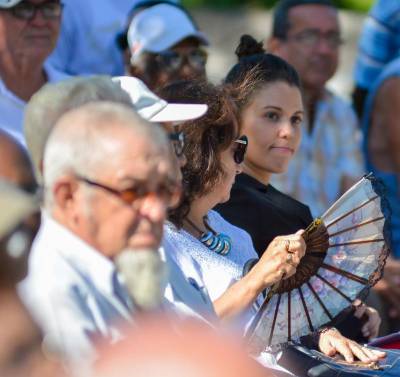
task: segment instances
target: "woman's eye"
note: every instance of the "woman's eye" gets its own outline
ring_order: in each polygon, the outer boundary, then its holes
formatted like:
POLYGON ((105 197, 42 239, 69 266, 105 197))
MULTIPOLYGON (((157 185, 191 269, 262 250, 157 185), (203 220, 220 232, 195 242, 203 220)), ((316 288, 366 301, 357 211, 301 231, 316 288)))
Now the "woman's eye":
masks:
POLYGON ((267 112, 265 115, 267 119, 274 121, 278 121, 279 119, 280 118, 278 113, 274 112, 267 112))
POLYGON ((300 117, 292 117, 291 122, 294 125, 300 125, 302 123, 303 119, 300 117))

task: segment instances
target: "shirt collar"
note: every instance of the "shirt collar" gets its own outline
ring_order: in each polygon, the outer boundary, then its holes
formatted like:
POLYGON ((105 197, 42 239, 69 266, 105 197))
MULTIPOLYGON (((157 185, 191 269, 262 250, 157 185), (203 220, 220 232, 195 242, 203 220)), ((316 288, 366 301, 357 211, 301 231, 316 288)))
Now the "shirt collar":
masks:
POLYGON ((44 237, 44 241, 50 244, 46 249, 50 252, 57 252, 72 265, 75 269, 89 278, 99 288, 105 293, 113 296, 113 277, 117 272, 114 263, 77 236, 46 214, 43 214, 42 221, 42 230, 41 237, 44 237))

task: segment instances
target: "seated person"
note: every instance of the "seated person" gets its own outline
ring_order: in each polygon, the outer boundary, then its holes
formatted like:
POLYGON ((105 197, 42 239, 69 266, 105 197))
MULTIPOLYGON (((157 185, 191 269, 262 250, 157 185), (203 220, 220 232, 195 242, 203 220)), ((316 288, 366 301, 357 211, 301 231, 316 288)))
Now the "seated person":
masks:
MULTIPOLYGON (((261 299, 260 294, 265 288, 295 273, 298 264, 305 251, 305 244, 300 231, 295 234, 277 237, 271 242, 266 251, 255 266, 247 275, 243 276, 244 265, 251 259, 257 257, 249 234, 241 229, 233 226, 211 209, 216 205, 229 199, 231 188, 237 174, 241 172, 247 140, 245 136, 240 137, 240 128, 236 118, 235 108, 227 93, 210 85, 183 83, 173 98, 166 98, 175 101, 180 100, 193 103, 201 101, 208 104, 209 110, 205 116, 196 120, 184 123, 182 127, 186 136, 184 151, 187 161, 186 165, 182 168, 183 180, 183 197, 178 207, 170 211, 169 220, 164 229, 164 241, 173 247, 174 257, 179 265, 182 256, 191 255, 203 280, 194 282, 199 286, 204 285, 213 301, 216 313, 223 321, 232 323, 243 331, 252 319, 255 313, 254 305, 261 299), (290 251, 293 255, 289 259, 286 244, 290 240, 290 251)), ((341 336, 339 331, 323 331, 320 338, 321 350, 327 353, 342 352, 352 361, 353 353, 364 360, 376 360, 377 356, 371 351, 341 336)), ((193 273, 181 264, 182 268, 189 277, 193 273)), ((268 354, 270 366, 274 361, 268 354)))
POLYGON ((205 66, 207 61, 207 53, 202 47, 208 45, 208 39, 197 27, 192 19, 183 8, 172 4, 159 4, 141 11, 134 16, 129 27, 127 36, 130 53, 130 74, 142 80, 152 91, 156 91, 167 84, 176 80, 189 79, 205 80, 206 76, 205 66))
MULTIPOLYGON (((284 172, 299 146, 301 136, 304 113, 299 79, 295 70, 290 65, 274 55, 266 54, 261 45, 249 36, 243 36, 237 50, 239 61, 230 71, 225 80, 227 84, 233 86, 243 132, 249 137, 249 146, 243 165, 243 173, 237 178, 232 190, 230 200, 218 206, 218 211, 234 224, 246 230, 251 236, 258 254, 261 258, 267 245, 278 235, 292 232, 299 228, 306 228, 313 220, 310 210, 307 206, 274 188, 270 183, 270 177, 275 174, 284 172)), ((366 313, 370 320, 362 326, 362 334, 356 332, 361 326, 355 326, 353 320, 345 327, 341 328, 345 335, 363 341, 378 336, 380 318, 375 309, 363 306, 356 313, 359 318, 366 313)))

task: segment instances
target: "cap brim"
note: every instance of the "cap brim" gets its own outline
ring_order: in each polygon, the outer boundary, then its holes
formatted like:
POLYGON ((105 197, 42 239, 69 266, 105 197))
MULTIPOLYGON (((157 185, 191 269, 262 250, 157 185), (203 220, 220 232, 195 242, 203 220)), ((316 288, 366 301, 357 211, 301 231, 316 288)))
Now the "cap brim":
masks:
POLYGON ((207 104, 177 104, 169 103, 160 111, 158 113, 151 117, 150 122, 176 122, 185 121, 189 120, 196 119, 202 116, 207 112, 208 108, 207 104))
POLYGON ((11 8, 13 7, 22 1, 23 0, 18 0, 2 1, 0 0, 0 9, 5 8, 11 8))

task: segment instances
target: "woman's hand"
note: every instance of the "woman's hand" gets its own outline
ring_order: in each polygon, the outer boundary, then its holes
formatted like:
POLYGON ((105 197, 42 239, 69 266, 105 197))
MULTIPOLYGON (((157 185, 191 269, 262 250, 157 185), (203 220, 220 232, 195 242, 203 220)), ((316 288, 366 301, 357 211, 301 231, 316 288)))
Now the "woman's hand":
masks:
POLYGON ((278 236, 272 241, 258 262, 250 272, 253 280, 257 284, 260 292, 264 289, 283 279, 288 278, 294 274, 301 259, 305 255, 306 245, 302 235, 305 230, 300 230, 294 234, 285 236, 278 236))
POLYGON ((332 357, 338 354, 342 355, 347 362, 354 362, 356 358, 366 363, 375 362, 385 357, 386 353, 364 347, 345 337, 335 328, 330 328, 326 330, 323 330, 320 334, 318 346, 321 352, 328 356, 332 357))
POLYGON ((354 316, 360 319, 364 316, 368 317, 367 318, 367 322, 362 327, 361 331, 364 337, 370 340, 377 337, 378 335, 381 322, 381 318, 377 310, 364 304, 361 300, 358 299, 353 302, 353 306, 355 307, 354 316))

